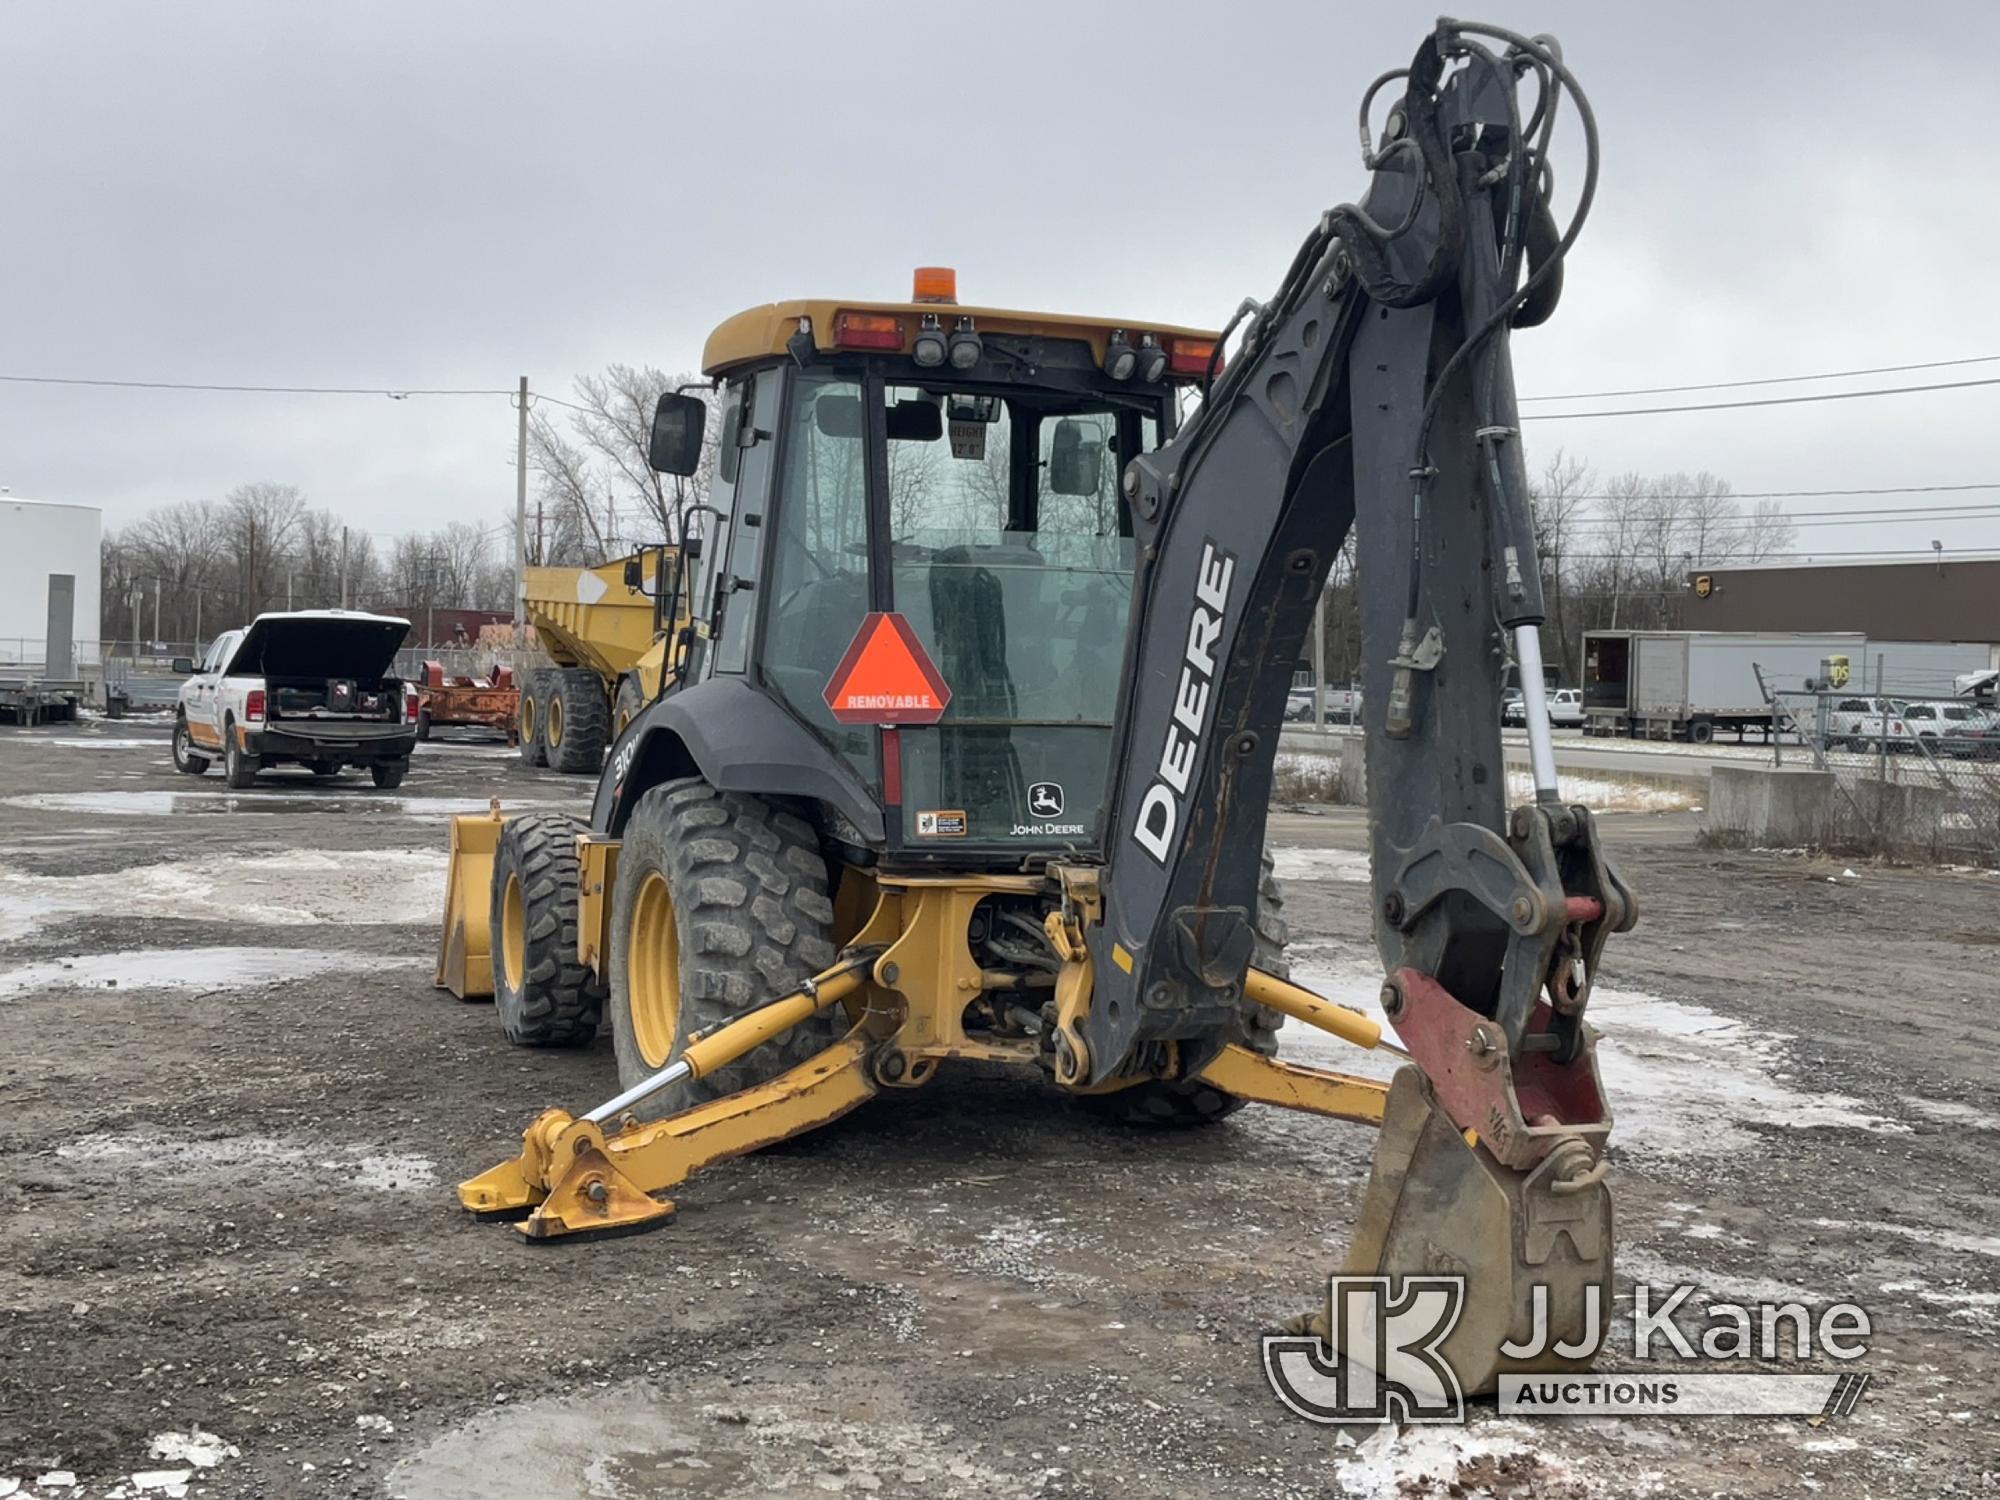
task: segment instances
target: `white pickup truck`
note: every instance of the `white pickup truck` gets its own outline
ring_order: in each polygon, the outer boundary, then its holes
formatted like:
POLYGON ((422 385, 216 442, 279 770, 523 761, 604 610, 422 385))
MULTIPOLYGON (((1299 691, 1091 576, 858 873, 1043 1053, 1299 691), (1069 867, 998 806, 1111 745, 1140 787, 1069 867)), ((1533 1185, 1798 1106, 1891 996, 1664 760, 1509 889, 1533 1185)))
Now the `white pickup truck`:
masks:
POLYGON ((248 626, 218 636, 200 663, 178 658, 175 669, 189 676, 179 692, 172 742, 173 764, 182 772, 199 776, 219 757, 231 788, 251 787, 259 771, 280 764, 304 764, 318 777, 335 777, 343 767, 367 765, 377 788, 396 788, 406 774, 417 737, 418 689, 388 674, 410 624, 402 619, 338 609, 261 614, 248 626))

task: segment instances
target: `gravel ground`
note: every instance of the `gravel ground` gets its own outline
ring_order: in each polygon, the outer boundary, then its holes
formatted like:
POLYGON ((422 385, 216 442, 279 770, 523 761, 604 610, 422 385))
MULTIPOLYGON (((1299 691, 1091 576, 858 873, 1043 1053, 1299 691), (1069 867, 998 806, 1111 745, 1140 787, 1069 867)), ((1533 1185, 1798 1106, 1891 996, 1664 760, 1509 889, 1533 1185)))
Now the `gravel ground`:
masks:
MULTIPOLYGON (((695 1180, 664 1231, 600 1244, 535 1247, 457 1210, 450 1184, 507 1156, 540 1107, 594 1103, 614 1087, 609 1048, 547 1055, 507 1049, 489 1013, 430 988, 447 816, 501 794, 510 805, 584 806, 588 788, 470 742, 427 745, 401 796, 280 776, 240 796, 170 771, 164 725, 131 722, 0 733, 0 1495, 413 1496, 1037 1495, 1960 1496, 2000 1487, 1994 1337, 2000 1318, 2000 1091, 1991 1062, 2000 881, 1699 849, 1689 814, 1611 814, 1606 833, 1646 915, 1616 947, 1596 1006, 1614 1107, 1621 1276, 1864 1304, 1874 1316, 1867 1397, 1853 1417, 1822 1425, 1737 1419, 1509 1422, 1479 1411, 1468 1428, 1336 1433, 1288 1417, 1262 1381, 1258 1335, 1312 1303, 1345 1243, 1374 1140, 1366 1128, 1252 1109, 1213 1131, 1157 1138, 1102 1127, 1027 1077, 956 1076, 695 1180)), ((1356 815, 1326 810, 1274 816, 1301 975, 1348 999, 1372 994, 1356 815)))

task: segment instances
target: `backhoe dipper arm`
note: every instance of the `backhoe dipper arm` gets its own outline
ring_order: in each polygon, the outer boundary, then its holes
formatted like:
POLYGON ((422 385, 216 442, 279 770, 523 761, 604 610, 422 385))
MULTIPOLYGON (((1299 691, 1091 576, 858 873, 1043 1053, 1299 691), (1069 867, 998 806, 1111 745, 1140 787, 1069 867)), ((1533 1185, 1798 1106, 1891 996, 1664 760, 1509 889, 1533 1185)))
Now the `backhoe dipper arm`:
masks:
POLYGON ((1636 915, 1630 897, 1605 865, 1587 812, 1560 804, 1547 734, 1538 639, 1542 602, 1508 345, 1510 327, 1542 321, 1553 309, 1561 260, 1580 227, 1595 180, 1595 125, 1553 42, 1446 19, 1404 70, 1381 79, 1362 103, 1366 198, 1323 215, 1270 304, 1251 310, 1241 348, 1184 430, 1123 473, 1140 554, 1121 698, 1101 921, 1088 927, 1095 993, 1069 1036, 1082 1074, 1102 1082, 1169 1040, 1195 1068, 1223 1044, 1250 963, 1259 866, 1283 704, 1321 589, 1351 527, 1358 528, 1366 753, 1376 939, 1390 977, 1384 1003, 1400 1025, 1406 978, 1499 1028, 1495 1048, 1571 1062, 1582 1044, 1580 1016, 1602 940, 1636 915), (1592 155, 1573 224, 1558 237, 1547 199, 1546 145, 1561 94, 1574 99, 1592 155), (1536 801, 1510 813, 1499 725, 1506 636, 1513 637, 1533 738, 1536 801), (1376 151, 1366 112, 1384 82, 1407 80, 1376 151), (1524 123, 1517 84, 1537 81, 1539 100, 1524 123))

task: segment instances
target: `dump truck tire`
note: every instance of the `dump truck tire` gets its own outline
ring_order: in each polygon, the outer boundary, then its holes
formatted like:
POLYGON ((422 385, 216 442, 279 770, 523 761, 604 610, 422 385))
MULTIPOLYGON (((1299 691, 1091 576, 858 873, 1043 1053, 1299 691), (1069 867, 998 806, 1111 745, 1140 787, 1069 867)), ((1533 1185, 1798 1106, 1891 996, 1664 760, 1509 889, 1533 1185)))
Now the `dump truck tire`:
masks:
POLYGON ((172 740, 172 760, 177 771, 196 776, 204 775, 210 764, 210 759, 195 752, 189 728, 184 715, 176 715, 172 740))
POLYGON ((610 710, 600 678, 589 669, 567 668, 553 674, 543 721, 549 767, 562 773, 595 775, 600 771, 609 737, 610 710))
POLYGON ((643 710, 645 706, 645 694, 637 675, 627 673, 619 682, 613 714, 612 738, 614 742, 643 710))
POLYGON ((493 943, 493 1001, 504 1036, 514 1045, 528 1047, 579 1047, 594 1041, 601 1023, 605 987, 578 957, 578 906, 579 872, 575 838, 588 829, 582 821, 562 814, 516 816, 506 822, 495 850, 489 928, 493 943))
POLYGON ((431 718, 429 709, 425 707, 419 710, 416 721, 416 739, 420 742, 427 742, 431 736, 431 718))
MULTIPOLYGON (((722 793, 697 778, 663 782, 640 797, 625 828, 618 863, 609 946, 610 1016, 621 1087, 633 1087, 679 1056, 692 1036, 785 995, 833 962, 832 911, 825 861, 815 833, 805 821, 758 798, 722 793)), ((634 1113, 655 1119, 769 1079, 819 1053, 844 1030, 844 1011, 811 1018, 708 1077, 679 1084, 647 1100, 634 1113)))
POLYGON ((545 668, 529 672, 521 689, 517 714, 517 749, 521 761, 529 766, 540 767, 548 764, 544 737, 544 717, 549 678, 554 674, 545 668))
MULTIPOLYGON (((1152 1081, 1106 1094, 1077 1096, 1089 1112, 1116 1123, 1157 1128, 1188 1128, 1215 1123, 1242 1108, 1246 1102, 1208 1083, 1152 1081)), ((1276 876, 1272 853, 1266 848, 1261 861, 1253 965, 1283 978, 1290 972, 1283 956, 1289 933, 1283 917, 1284 895, 1276 876)), ((1233 1041, 1267 1057, 1278 1051, 1278 1031, 1285 1019, 1277 1012, 1245 1000, 1240 1006, 1233 1041)))

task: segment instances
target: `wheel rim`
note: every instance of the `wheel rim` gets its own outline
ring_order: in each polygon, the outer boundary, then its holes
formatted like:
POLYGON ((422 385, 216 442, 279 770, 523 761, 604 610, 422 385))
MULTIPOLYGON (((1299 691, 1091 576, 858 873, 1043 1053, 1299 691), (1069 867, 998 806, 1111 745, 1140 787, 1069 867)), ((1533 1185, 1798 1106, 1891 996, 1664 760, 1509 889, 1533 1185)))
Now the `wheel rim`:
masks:
POLYGON ((177 762, 185 762, 189 757, 189 746, 190 736, 186 723, 182 722, 176 726, 174 742, 174 754, 177 762))
POLYGON ((635 1039, 647 1065, 657 1069, 668 1064, 678 1036, 679 997, 678 938, 671 898, 665 877, 656 871, 647 873, 634 902, 626 964, 629 1010, 635 1039))
POLYGON ((508 990, 518 992, 522 987, 522 978, 526 969, 526 925, 524 896, 518 876, 509 875, 503 895, 501 949, 503 979, 508 990))
POLYGON ((523 742, 533 743, 536 731, 536 716, 533 698, 523 696, 520 708, 520 737, 523 742))
POLYGON ((561 743, 564 728, 562 701, 557 697, 552 697, 548 706, 546 730, 548 743, 553 746, 561 743))

